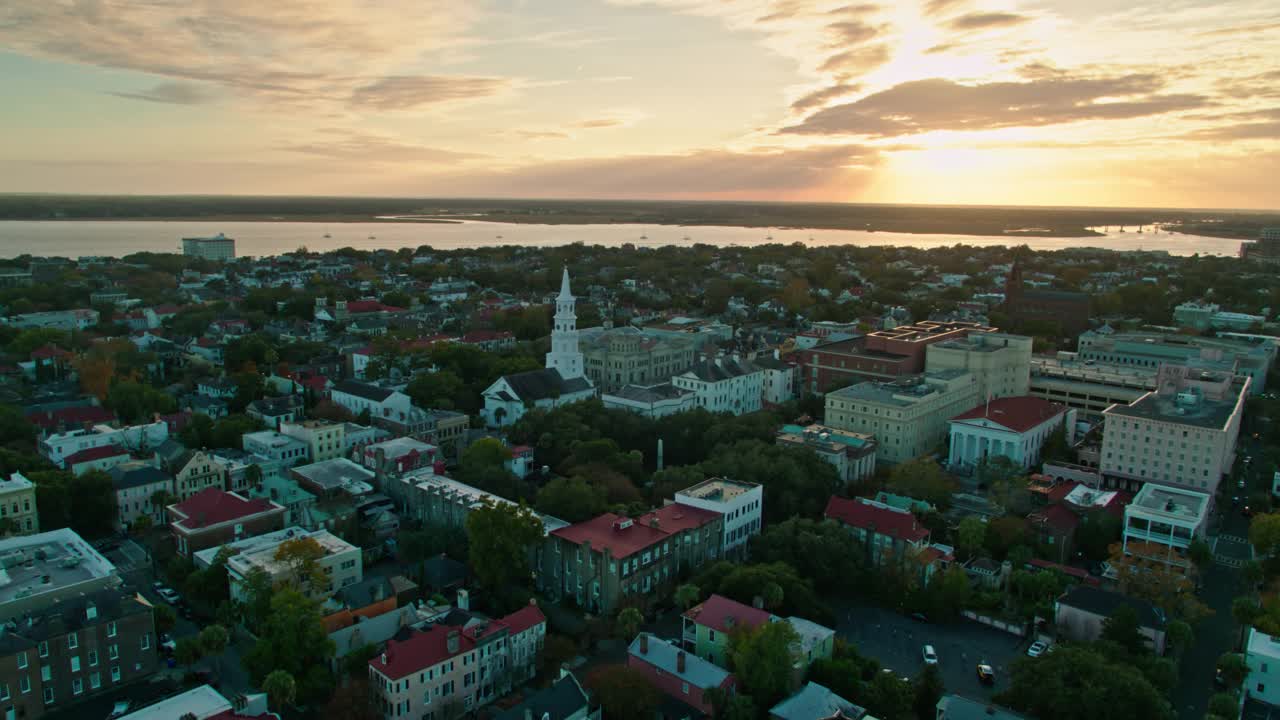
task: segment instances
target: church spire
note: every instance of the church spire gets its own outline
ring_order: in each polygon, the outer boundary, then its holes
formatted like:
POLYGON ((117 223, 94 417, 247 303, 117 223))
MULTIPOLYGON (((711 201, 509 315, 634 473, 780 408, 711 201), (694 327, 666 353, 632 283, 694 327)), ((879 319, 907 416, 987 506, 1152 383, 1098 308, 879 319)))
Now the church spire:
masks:
POLYGON ((579 350, 578 335, 576 324, 576 301, 571 292, 569 274, 566 266, 563 272, 561 290, 556 299, 556 310, 553 320, 553 328, 551 336, 551 351, 546 356, 546 368, 557 370, 565 380, 584 376, 584 358, 579 350))
POLYGON ((570 290, 570 278, 566 264, 563 269, 561 289, 557 300, 572 300, 573 296, 570 290))

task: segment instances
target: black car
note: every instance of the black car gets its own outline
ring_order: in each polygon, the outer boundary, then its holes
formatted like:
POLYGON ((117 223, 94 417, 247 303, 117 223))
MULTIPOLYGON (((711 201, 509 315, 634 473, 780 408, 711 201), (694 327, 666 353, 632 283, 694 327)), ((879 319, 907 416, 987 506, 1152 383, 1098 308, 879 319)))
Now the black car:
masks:
POLYGON ((928 617, 924 613, 918 612, 910 614, 910 618, 919 622, 928 623, 929 621, 928 617))

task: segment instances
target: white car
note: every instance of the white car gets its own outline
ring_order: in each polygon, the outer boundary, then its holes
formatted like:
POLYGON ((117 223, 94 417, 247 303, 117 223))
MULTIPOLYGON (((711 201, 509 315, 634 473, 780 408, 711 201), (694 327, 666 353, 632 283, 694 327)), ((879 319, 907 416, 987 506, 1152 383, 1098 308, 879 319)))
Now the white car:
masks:
POLYGON ((1049 650, 1049 646, 1045 643, 1040 641, 1036 641, 1027 649, 1027 656, 1035 658, 1035 657, 1039 657, 1049 650))
POLYGON ((157 594, 168 603, 173 604, 177 604, 180 599, 179 593, 167 587, 163 587, 157 590, 157 594))
POLYGON ((922 656, 926 665, 938 665, 938 657, 932 645, 924 645, 922 652, 922 656))
POLYGON ((122 717, 128 713, 131 707, 131 702, 127 700, 115 702, 109 717, 108 715, 108 720, 111 720, 122 717))

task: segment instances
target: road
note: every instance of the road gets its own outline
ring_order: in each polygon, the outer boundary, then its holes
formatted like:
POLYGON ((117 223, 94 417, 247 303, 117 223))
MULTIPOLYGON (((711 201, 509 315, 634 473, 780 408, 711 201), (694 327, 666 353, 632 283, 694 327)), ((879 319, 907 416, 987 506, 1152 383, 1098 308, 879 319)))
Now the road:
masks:
POLYGON ((873 658, 903 677, 912 678, 923 669, 922 647, 926 644, 932 644, 939 658, 939 667, 947 690, 973 699, 990 699, 994 694, 1007 687, 1010 664, 1024 653, 1030 642, 1022 638, 969 621, 950 623, 926 623, 914 620, 892 611, 870 605, 856 605, 839 610, 838 635, 854 645, 860 654, 873 658), (981 685, 976 676, 976 665, 980 660, 992 665, 996 673, 996 683, 992 686, 981 685))

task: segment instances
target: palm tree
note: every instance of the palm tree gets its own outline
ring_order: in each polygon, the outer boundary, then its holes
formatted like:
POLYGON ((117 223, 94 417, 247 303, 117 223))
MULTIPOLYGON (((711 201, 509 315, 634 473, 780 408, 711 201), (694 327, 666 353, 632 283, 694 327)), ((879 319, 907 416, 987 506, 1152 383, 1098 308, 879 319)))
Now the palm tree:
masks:
POLYGON ((629 607, 623 609, 619 614, 617 619, 618 625, 621 629, 625 638, 631 638, 636 634, 640 625, 643 621, 643 615, 639 610, 633 607, 629 607))
POLYGON ((297 686, 294 677, 288 672, 284 670, 274 670, 263 679, 262 689, 268 696, 269 704, 277 711, 282 710, 285 705, 293 702, 296 697, 297 686))
POLYGON ((697 586, 692 584, 682 584, 675 590, 674 597, 676 603, 686 610, 690 608, 700 600, 701 592, 697 586))

